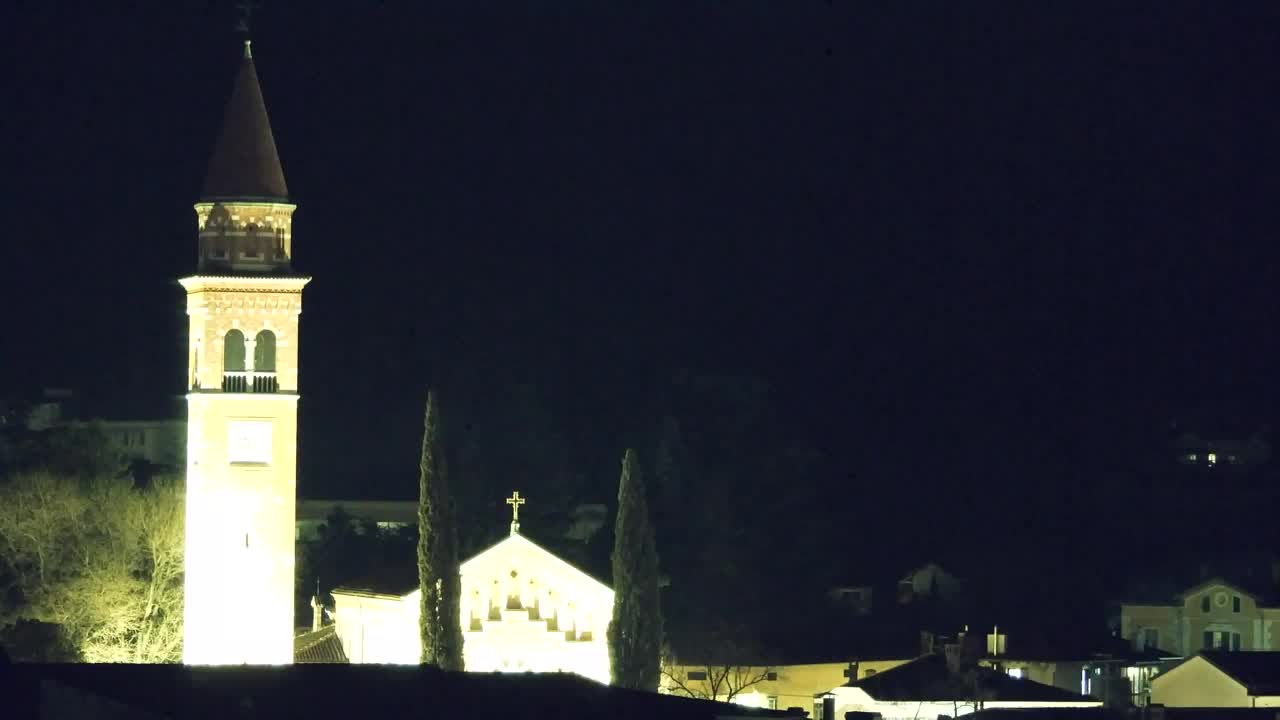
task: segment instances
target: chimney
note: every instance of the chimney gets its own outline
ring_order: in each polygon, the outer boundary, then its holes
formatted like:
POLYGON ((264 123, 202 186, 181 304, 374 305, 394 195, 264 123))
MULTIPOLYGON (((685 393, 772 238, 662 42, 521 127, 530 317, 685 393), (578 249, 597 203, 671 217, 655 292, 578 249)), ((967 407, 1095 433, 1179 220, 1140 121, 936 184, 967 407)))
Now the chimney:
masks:
POLYGON ((312 631, 319 631, 323 626, 323 607, 317 595, 312 595, 311 604, 313 613, 312 624, 312 631))
POLYGON ((821 720, 836 720, 835 715, 835 696, 831 694, 827 694, 822 697, 822 705, 821 720))
POLYGON ((945 661, 948 673, 952 675, 958 674, 962 668, 962 653, 963 641, 956 643, 947 643, 944 648, 945 661))
POLYGON ((921 631, 920 635, 921 641, 921 655, 933 655, 937 653, 938 647, 934 633, 927 631, 921 631))

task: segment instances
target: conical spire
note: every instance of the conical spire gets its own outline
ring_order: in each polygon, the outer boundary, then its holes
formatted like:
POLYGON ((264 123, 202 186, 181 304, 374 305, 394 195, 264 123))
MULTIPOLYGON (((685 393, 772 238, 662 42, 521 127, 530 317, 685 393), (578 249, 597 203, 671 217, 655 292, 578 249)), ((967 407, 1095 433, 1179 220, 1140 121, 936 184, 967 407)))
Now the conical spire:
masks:
POLYGON ((287 201, 288 192, 250 50, 250 42, 245 40, 243 60, 226 110, 222 131, 213 151, 201 199, 206 200, 254 200, 287 201))

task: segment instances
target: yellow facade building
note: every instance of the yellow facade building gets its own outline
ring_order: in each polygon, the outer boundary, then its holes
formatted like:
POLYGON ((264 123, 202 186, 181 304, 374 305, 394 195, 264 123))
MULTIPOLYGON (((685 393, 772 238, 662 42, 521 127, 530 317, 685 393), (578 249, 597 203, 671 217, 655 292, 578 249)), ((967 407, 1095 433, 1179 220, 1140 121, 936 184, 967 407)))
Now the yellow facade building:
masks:
POLYGON ((1137 650, 1157 649, 1183 657, 1189 657, 1203 650, 1245 651, 1258 650, 1280 650, 1280 608, 1266 606, 1258 596, 1222 579, 1212 579, 1184 591, 1167 603, 1124 603, 1120 609, 1120 634, 1137 650))
POLYGON ((189 664, 287 664, 293 660, 294 558, 299 319, 303 288, 309 280, 292 272, 292 211, 248 41, 196 210, 199 241, 196 275, 182 279, 189 319, 187 394, 186 512, 184 661, 189 664))

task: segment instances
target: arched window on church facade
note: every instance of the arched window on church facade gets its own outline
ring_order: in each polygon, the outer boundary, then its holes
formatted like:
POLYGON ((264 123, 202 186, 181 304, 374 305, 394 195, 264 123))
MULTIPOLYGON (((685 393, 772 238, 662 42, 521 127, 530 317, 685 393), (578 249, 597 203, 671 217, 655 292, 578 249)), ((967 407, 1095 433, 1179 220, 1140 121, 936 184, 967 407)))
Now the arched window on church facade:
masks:
POLYGON ((223 359, 223 392, 247 392, 247 377, 245 361, 245 336, 239 329, 232 329, 224 336, 223 359))
POLYGON ((276 392, 278 387, 276 376, 276 338, 273 332, 269 330, 263 330, 256 334, 254 345, 253 386, 253 392, 276 392))

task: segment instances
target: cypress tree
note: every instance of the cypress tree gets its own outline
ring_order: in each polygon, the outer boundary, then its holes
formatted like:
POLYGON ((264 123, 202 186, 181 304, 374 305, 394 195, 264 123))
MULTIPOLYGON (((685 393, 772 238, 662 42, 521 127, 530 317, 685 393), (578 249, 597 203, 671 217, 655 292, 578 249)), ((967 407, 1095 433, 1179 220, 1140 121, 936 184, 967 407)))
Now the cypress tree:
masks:
POLYGON ((452 507, 448 492, 446 467, 440 432, 439 413, 434 393, 428 392, 424 423, 424 432, 420 463, 420 493, 418 513, 419 536, 417 551, 421 600, 420 611, 421 662, 447 670, 462 670, 462 637, 460 623, 460 572, 457 551, 457 536, 452 507))
POLYGON ((607 634, 613 684, 621 687, 654 691, 658 689, 663 626, 658 589, 658 561, 653 530, 649 522, 645 488, 633 449, 628 449, 623 457, 612 563, 612 574, 615 596, 613 611, 607 634))

